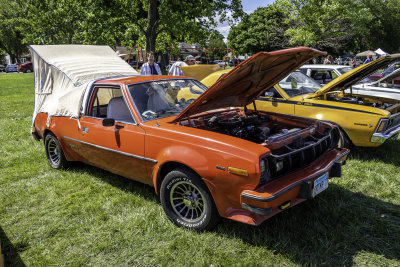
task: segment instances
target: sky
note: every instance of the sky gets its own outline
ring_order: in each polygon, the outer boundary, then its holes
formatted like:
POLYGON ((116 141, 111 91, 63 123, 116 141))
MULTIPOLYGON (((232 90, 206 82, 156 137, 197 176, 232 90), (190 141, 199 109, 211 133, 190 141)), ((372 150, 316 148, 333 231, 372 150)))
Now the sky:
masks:
MULTIPOLYGON (((259 7, 264 7, 276 1, 274 0, 242 0, 243 11, 247 13, 248 14, 252 13, 256 9, 259 7)), ((216 29, 225 37, 225 41, 227 41, 227 39, 226 39, 230 29, 230 25, 226 22, 224 23, 220 23, 217 27, 216 29)))

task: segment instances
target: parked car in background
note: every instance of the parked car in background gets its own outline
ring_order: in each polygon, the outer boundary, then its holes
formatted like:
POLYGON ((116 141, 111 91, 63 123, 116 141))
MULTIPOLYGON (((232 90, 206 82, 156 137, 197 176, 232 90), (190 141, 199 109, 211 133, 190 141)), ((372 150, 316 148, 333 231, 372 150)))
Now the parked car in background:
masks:
POLYGON ((313 57, 324 53, 308 48, 297 48, 272 52, 262 52, 255 55, 244 64, 227 74, 209 89, 193 78, 169 76, 140 76, 117 56, 111 48, 99 46, 59 46, 30 46, 31 52, 36 54, 34 63, 45 68, 35 71, 36 93, 43 96, 35 98, 35 108, 33 118, 33 137, 43 140, 48 161, 51 167, 58 169, 66 166, 71 161, 81 161, 154 187, 166 214, 172 222, 179 226, 198 230, 209 229, 217 224, 220 216, 248 224, 257 225, 278 213, 316 196, 328 188, 328 178, 339 177, 349 151, 339 147, 341 136, 338 128, 330 123, 288 115, 245 109, 246 105, 250 104, 267 89, 313 57), (196 100, 183 101, 177 96, 182 91, 204 91, 196 100), (57 62, 58 55, 63 55, 67 49, 69 55, 79 54, 79 61, 64 61, 50 66, 45 62, 57 62), (59 80, 63 81, 63 87, 55 86, 59 80), (90 63, 106 61, 107 65, 90 63), (83 54, 91 59, 86 61, 83 54))
POLYGON ((21 64, 17 66, 18 72, 28 73, 33 72, 33 66, 32 62, 26 62, 28 63, 21 64))
POLYGON ((299 70, 305 74, 312 78, 321 84, 324 85, 335 79, 345 73, 353 69, 353 68, 348 66, 342 65, 338 65, 316 64, 307 64, 305 65, 300 67, 299 70))
POLYGON ((5 65, 0 64, 0 72, 5 72, 5 65))
POLYGON ((400 84, 395 83, 400 77, 400 68, 399 68, 380 79, 376 81, 372 81, 368 78, 364 79, 363 81, 356 85, 355 85, 350 89, 346 89, 345 93, 350 93, 350 91, 355 94, 360 95, 371 96, 378 97, 382 99, 392 100, 394 99, 400 101, 400 84))
MULTIPOLYGON (((381 79, 390 74, 396 70, 400 68, 400 60, 399 62, 395 62, 388 67, 384 70, 382 72, 378 72, 371 75, 368 78, 373 81, 377 81, 380 79, 381 79)), ((394 84, 400 84, 400 77, 398 76, 396 76, 396 77, 393 81, 394 84)))
POLYGON ((142 67, 143 63, 142 61, 139 61, 139 63, 135 60, 133 60, 129 62, 129 64, 132 68, 136 69, 140 69, 142 67))
POLYGON ((9 73, 10 72, 17 72, 18 70, 18 69, 16 64, 8 64, 5 68, 5 72, 9 73))

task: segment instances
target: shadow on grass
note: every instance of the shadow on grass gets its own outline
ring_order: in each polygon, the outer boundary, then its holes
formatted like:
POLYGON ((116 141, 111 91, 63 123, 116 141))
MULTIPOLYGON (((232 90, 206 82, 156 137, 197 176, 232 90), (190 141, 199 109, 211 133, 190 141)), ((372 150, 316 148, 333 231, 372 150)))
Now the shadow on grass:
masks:
POLYGON ((328 190, 315 199, 307 201, 268 220, 258 227, 249 226, 226 220, 217 228, 216 232, 224 236, 239 238, 253 246, 264 247, 288 258, 294 262, 303 265, 349 266, 353 264, 353 260, 361 251, 381 255, 388 259, 395 259, 400 260, 400 206, 363 195, 358 193, 354 193, 336 185, 332 185, 328 190))
POLYGON ((377 148, 365 147, 352 147, 351 152, 349 158, 354 159, 366 161, 374 160, 375 161, 379 161, 390 164, 394 164, 396 166, 400 166, 400 157, 397 156, 400 154, 400 140, 389 140, 377 148))
POLYGON ((91 174, 114 187, 118 188, 118 189, 129 192, 142 197, 147 200, 154 201, 158 202, 158 198, 153 187, 118 175, 107 171, 84 163, 78 162, 73 162, 67 171, 78 173, 86 172, 91 174))
POLYGON ((1 227, 0 228, 0 234, 1 248, 1 252, 3 255, 4 265, 7 266, 26 266, 20 257, 18 252, 20 252, 24 250, 26 246, 23 244, 19 244, 15 247, 10 241, 1 227))
MULTIPOLYGON (((262 247, 269 251, 282 255, 295 263, 302 265, 350 266, 354 264, 353 260, 360 252, 367 252, 383 256, 388 259, 400 260, 400 210, 400 206, 350 191, 338 185, 332 184, 329 189, 316 198, 305 202, 271 218, 258 227, 251 226, 228 220, 222 220, 215 231, 219 235, 233 239, 240 238, 251 246, 262 247)), ((158 199, 152 187, 122 177, 82 163, 76 163, 68 170, 75 172, 87 172, 117 188, 142 197, 147 200, 157 202, 158 199)), ((363 158, 362 153, 355 155, 363 158)))

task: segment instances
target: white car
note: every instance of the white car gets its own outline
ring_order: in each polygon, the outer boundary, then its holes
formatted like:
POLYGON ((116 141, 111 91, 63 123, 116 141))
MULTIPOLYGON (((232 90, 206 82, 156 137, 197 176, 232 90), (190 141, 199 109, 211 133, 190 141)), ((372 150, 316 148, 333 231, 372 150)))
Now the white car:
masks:
POLYGON ((307 64, 299 68, 299 70, 308 76, 312 78, 321 84, 324 85, 345 73, 353 69, 354 68, 347 66, 343 65, 339 65, 317 64, 307 64))
POLYGON ((400 77, 400 68, 391 73, 376 81, 372 81, 368 78, 362 81, 358 84, 349 89, 345 91, 350 94, 350 90, 353 94, 361 95, 365 95, 384 98, 387 99, 393 99, 400 100, 400 84, 395 84, 394 81, 396 78, 400 77))

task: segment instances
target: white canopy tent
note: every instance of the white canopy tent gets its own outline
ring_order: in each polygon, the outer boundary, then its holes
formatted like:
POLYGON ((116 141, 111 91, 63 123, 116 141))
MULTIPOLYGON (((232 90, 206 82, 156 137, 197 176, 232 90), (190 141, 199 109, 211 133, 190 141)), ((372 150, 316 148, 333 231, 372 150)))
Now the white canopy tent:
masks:
POLYGON ((39 112, 43 112, 48 113, 49 117, 56 115, 60 116, 79 117, 82 99, 85 91, 95 80, 105 78, 139 74, 131 66, 122 59, 108 46, 78 45, 31 45, 30 48, 35 76, 35 107, 33 115, 33 122, 39 112))
POLYGON ((373 52, 375 52, 375 53, 381 56, 388 55, 388 53, 387 53, 380 48, 379 48, 373 52))

